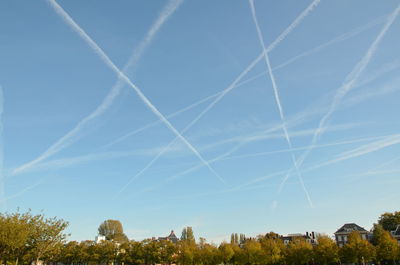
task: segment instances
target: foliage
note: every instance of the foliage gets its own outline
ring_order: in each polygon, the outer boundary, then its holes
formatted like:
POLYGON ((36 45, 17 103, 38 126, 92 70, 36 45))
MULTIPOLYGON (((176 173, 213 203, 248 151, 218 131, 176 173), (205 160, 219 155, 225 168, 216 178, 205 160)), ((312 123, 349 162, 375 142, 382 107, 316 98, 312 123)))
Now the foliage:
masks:
POLYGON ((400 226, 400 211, 396 211, 393 213, 385 213, 381 215, 378 221, 379 224, 387 231, 394 231, 399 224, 400 226))
POLYGON ((359 263, 359 264, 372 261, 375 256, 375 249, 372 244, 367 241, 362 239, 360 233, 356 231, 352 231, 349 235, 347 244, 340 249, 340 254, 342 261, 349 263, 359 263))
POLYGON ((33 215, 29 212, 25 213, 20 213, 19 212, 12 214, 0 214, 0 256, 4 261, 13 260, 15 265, 22 261, 30 263, 34 260, 37 264, 40 259, 51 261, 58 259, 61 251, 61 247, 65 240, 67 235, 62 232, 68 227, 68 223, 61 219, 53 218, 45 218, 43 214, 33 215))
POLYGON ((318 237, 318 243, 313 249, 315 260, 318 264, 322 264, 325 265, 335 263, 339 261, 339 257, 338 253, 339 249, 334 240, 325 235, 318 237))
POLYGON ((125 235, 123 231, 123 227, 120 221, 116 220, 112 220, 110 219, 105 221, 99 226, 98 231, 99 235, 105 236, 107 241, 108 240, 112 240, 120 243, 127 242, 128 240, 127 236, 125 235))
POLYGON ((55 218, 46 218, 42 215, 33 215, 29 213, 0 214, 0 264, 10 265, 27 264, 42 261, 46 264, 56 264, 60 262, 65 265, 106 265, 110 264, 123 265, 163 264, 196 265, 232 264, 237 265, 276 265, 280 264, 293 265, 324 265, 342 263, 354 263, 361 264, 375 261, 381 264, 396 263, 400 258, 400 248, 389 232, 385 230, 381 224, 374 225, 372 244, 362 238, 358 232, 353 232, 349 235, 347 244, 340 248, 336 245, 335 241, 327 236, 321 235, 317 238, 318 244, 313 245, 301 236, 295 237, 285 246, 281 236, 272 232, 251 239, 242 234, 232 234, 230 243, 224 242, 218 246, 213 244, 207 243, 206 239, 200 237, 197 244, 191 227, 183 228, 181 240, 176 243, 166 240, 147 239, 140 242, 119 239, 118 235, 124 235, 121 223, 115 220, 108 220, 102 223, 99 228, 99 233, 106 236, 108 240, 96 244, 94 241, 71 242, 65 243, 66 236, 63 232, 67 225, 65 221, 55 218))
POLYGON ((294 239, 287 245, 285 258, 288 264, 308 264, 312 259, 313 249, 311 244, 302 238, 300 237, 294 239))
POLYGON ((259 241, 264 252, 264 260, 266 264, 277 264, 281 263, 284 259, 285 250, 285 246, 282 240, 280 239, 278 234, 271 232, 267 234, 259 237, 259 241))
POLYGON ((184 228, 183 228, 181 236, 181 240, 184 241, 194 244, 195 244, 195 239, 194 234, 192 228, 193 227, 186 227, 184 228))
POLYGON ((396 240, 392 238, 392 237, 389 232, 382 229, 379 233, 374 234, 374 239, 376 243, 376 257, 377 261, 381 262, 384 261, 393 261, 396 259, 399 249, 399 247, 396 240))

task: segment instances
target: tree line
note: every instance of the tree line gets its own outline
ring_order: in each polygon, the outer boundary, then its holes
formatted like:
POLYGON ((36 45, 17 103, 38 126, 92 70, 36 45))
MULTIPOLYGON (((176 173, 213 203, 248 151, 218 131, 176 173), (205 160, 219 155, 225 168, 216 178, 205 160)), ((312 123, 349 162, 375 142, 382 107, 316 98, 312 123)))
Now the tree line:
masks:
POLYGON ((127 265, 160 264, 203 265, 221 264, 272 265, 279 264, 296 265, 359 264, 365 264, 371 262, 381 264, 400 264, 400 248, 397 242, 388 231, 400 223, 400 212, 382 214, 374 228, 371 242, 362 239, 359 233, 355 231, 350 234, 346 245, 339 248, 334 240, 325 235, 319 235, 317 244, 312 244, 301 237, 295 237, 288 244, 284 244, 281 236, 273 232, 255 237, 247 237, 243 234, 232 234, 230 242, 224 242, 218 245, 209 243, 203 238, 195 239, 193 231, 191 227, 184 228, 180 240, 176 243, 166 240, 160 240, 148 239, 140 241, 129 240, 123 232, 121 223, 116 220, 107 220, 99 226, 99 234, 105 236, 105 240, 96 244, 92 241, 66 242, 67 236, 64 231, 68 224, 63 220, 55 218, 45 218, 43 214, 35 215, 29 213, 0 214, 0 264, 11 265, 39 263, 50 264, 62 263, 68 265, 122 264, 127 265))

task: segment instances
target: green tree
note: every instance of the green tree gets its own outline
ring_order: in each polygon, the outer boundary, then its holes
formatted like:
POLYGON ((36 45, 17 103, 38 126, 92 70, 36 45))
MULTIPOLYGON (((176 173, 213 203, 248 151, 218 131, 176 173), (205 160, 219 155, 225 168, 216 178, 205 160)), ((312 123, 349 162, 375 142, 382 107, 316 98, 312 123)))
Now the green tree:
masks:
POLYGON ((30 216, 28 222, 30 233, 27 243, 30 249, 30 257, 38 264, 40 259, 50 252, 51 252, 58 248, 60 243, 64 243, 67 235, 62 232, 68 227, 68 222, 61 219, 53 218, 46 218, 40 214, 41 215, 30 216))
POLYGON ((239 242, 239 237, 237 233, 232 233, 231 236, 231 244, 237 244, 238 246, 239 242))
POLYGON ((325 235, 318 237, 318 243, 313 249, 314 259, 318 264, 322 264, 326 265, 328 264, 337 263, 339 260, 339 249, 334 240, 325 235))
POLYGON ((393 213, 385 213, 381 215, 378 221, 379 224, 387 231, 391 231, 395 230, 398 225, 400 225, 400 211, 397 211, 393 213))
POLYGON ((105 236, 106 240, 110 240, 121 243, 129 241, 128 240, 128 239, 126 235, 125 235, 123 231, 123 227, 120 221, 116 220, 112 220, 110 219, 105 221, 99 226, 98 231, 99 235, 105 236))
POLYGON ((240 234, 239 239, 239 244, 243 244, 246 240, 246 238, 245 234, 240 234))
POLYGON ((185 240, 181 240, 178 244, 178 255, 177 259, 179 264, 184 265, 192 265, 195 257, 196 249, 196 245, 190 242, 185 240))
POLYGON ((96 245, 96 251, 97 251, 100 263, 100 264, 104 264, 115 263, 118 253, 118 249, 117 245, 113 242, 108 241, 104 241, 96 245))
POLYGON ((378 224, 374 224, 373 228, 372 241, 371 239, 372 244, 376 246, 378 243, 378 242, 385 232, 385 231, 382 226, 383 225, 378 224))
POLYGON ((242 252, 243 252, 241 248, 236 244, 231 244, 232 248, 234 252, 234 254, 232 258, 231 259, 231 263, 236 265, 237 264, 242 264, 241 262, 242 252))
POLYGON ((271 231, 271 232, 268 233, 263 236, 263 238, 268 239, 279 239, 280 237, 280 235, 276 233, 271 231))
POLYGON ((204 245, 199 246, 199 247, 196 252, 197 256, 196 260, 198 264, 208 265, 219 264, 221 263, 221 259, 219 255, 218 249, 213 245, 206 243, 202 244, 204 245))
POLYGON ((219 248, 220 257, 221 261, 225 264, 229 264, 234 255, 235 254, 234 249, 232 246, 232 244, 230 244, 223 242, 225 243, 220 244, 219 248))
POLYGON ((311 244, 299 236, 298 238, 293 238, 291 242, 290 241, 286 248, 285 258, 288 264, 309 264, 313 257, 312 254, 313 249, 311 244))
POLYGON ((172 242, 167 240, 164 240, 159 242, 160 250, 160 260, 162 264, 172 264, 176 262, 176 258, 177 246, 173 243, 172 242))
POLYGON ((284 258, 284 254, 285 248, 283 241, 278 237, 280 236, 276 234, 271 232, 272 233, 269 233, 264 236, 259 236, 259 241, 264 252, 265 256, 265 263, 270 264, 277 264, 281 262, 284 258))
POLYGON ((70 264, 79 263, 80 261, 80 249, 81 247, 79 243, 75 241, 71 241, 64 245, 61 252, 60 258, 59 262, 60 261, 65 264, 70 264))
POLYGON ((0 257, 10 260, 13 260, 15 265, 17 265, 19 261, 27 250, 27 243, 30 233, 30 231, 28 223, 30 218, 30 214, 28 213, 25 214, 15 213, 16 214, 0 215, 0 257))
POLYGON ((360 264, 371 261, 375 258, 375 250, 374 246, 367 241, 362 239, 360 234, 358 231, 354 231, 349 234, 347 244, 341 248, 339 253, 342 261, 349 263, 356 263, 360 264))
POLYGON ((160 263, 161 257, 160 249, 159 244, 157 241, 151 240, 146 240, 143 245, 143 257, 146 265, 147 264, 156 264, 160 263))
POLYGON ((399 247, 397 241, 394 239, 392 237, 388 231, 383 231, 383 233, 379 235, 380 236, 376 238, 377 245, 376 246, 376 257, 377 261, 381 262, 384 261, 393 261, 393 264, 396 264, 395 261, 397 258, 399 247))
POLYGON ((239 264, 261 264, 264 258, 264 253, 261 247, 261 245, 258 241, 251 239, 249 239, 244 242, 242 249, 243 250, 238 253, 238 258, 239 264))
POLYGON ((143 242, 139 242, 131 241, 133 242, 129 242, 128 246, 129 246, 126 250, 126 263, 135 265, 144 264, 143 242))
POLYGON ((183 228, 181 236, 181 240, 184 241, 195 244, 195 239, 194 234, 192 228, 193 227, 187 227, 183 228))

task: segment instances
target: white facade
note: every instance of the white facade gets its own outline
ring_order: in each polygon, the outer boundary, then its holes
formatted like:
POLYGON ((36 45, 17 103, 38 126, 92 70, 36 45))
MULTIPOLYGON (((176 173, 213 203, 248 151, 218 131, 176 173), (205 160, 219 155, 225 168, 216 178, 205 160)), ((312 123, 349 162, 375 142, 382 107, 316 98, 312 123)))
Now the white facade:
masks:
POLYGON ((101 242, 101 241, 105 241, 106 239, 106 237, 104 236, 99 235, 95 237, 95 243, 97 244, 101 242))

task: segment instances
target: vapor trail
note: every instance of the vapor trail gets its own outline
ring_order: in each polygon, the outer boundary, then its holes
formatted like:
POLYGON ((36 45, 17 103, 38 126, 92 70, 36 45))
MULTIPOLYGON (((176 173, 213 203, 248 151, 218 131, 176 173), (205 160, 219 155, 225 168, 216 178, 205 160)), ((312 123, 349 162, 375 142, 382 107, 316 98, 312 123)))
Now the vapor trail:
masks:
MULTIPOLYGON (((315 143, 323 132, 322 129, 325 125, 330 117, 334 112, 342 100, 353 87, 356 82, 359 78, 362 73, 366 68, 377 49, 380 43, 388 30, 398 15, 400 11, 400 4, 390 16, 382 29, 377 37, 369 48, 367 52, 362 59, 354 68, 346 78, 343 85, 337 90, 329 110, 323 117, 320 121, 317 129, 316 129, 314 137, 312 142, 315 143)), ((313 148, 311 146, 310 150, 313 148)))
MULTIPOLYGON (((282 153, 296 151, 300 151, 305 150, 309 148, 309 146, 304 146, 302 147, 298 147, 290 149, 285 149, 272 151, 264 152, 253 153, 240 155, 231 156, 220 159, 221 160, 227 160, 243 158, 251 157, 255 157, 269 155, 278 153, 282 153)), ((352 144, 362 142, 381 139, 385 138, 387 136, 376 136, 374 137, 370 137, 360 138, 352 140, 342 141, 330 143, 322 144, 318 144, 313 148, 319 148, 332 147, 342 145, 352 144)), ((396 159, 400 159, 400 158, 396 158, 396 159)))
MULTIPOLYGON (((307 149, 309 146, 300 147, 296 148, 288 149, 284 149, 266 152, 247 154, 241 155, 231 156, 231 154, 238 150, 241 147, 247 143, 252 141, 253 137, 249 136, 234 146, 226 152, 208 161, 211 164, 221 161, 241 158, 262 156, 279 153, 284 153, 288 152, 299 151, 307 149)), ((340 145, 349 144, 371 140, 384 138, 384 135, 379 137, 372 137, 364 138, 353 140, 332 143, 320 145, 317 145, 316 148, 330 147, 340 145)), ((172 176, 167 179, 168 181, 173 180, 183 175, 185 175, 198 169, 202 167, 202 164, 198 164, 188 169, 176 174, 172 176)), ((265 135, 265 139, 268 138, 268 133, 269 133, 283 129, 281 125, 275 126, 269 129, 264 131, 261 135, 265 135)))
MULTIPOLYGON (((166 116, 169 119, 177 116, 202 104, 203 103, 208 101, 219 96, 224 93, 225 89, 221 91, 213 94, 197 101, 177 111, 166 116)), ((142 131, 155 126, 162 122, 160 121, 162 120, 157 120, 155 121, 147 124, 142 127, 132 131, 103 146, 102 148, 107 148, 124 140, 142 131)), ((260 74, 252 77, 241 82, 236 84, 234 87, 238 87, 243 85, 256 79, 266 74, 262 73, 260 74)))
MULTIPOLYGON (((238 144, 232 147, 231 149, 224 153, 211 160, 207 161, 212 164, 216 162, 222 160, 230 155, 236 151, 241 147, 250 141, 248 139, 238 143, 238 144)), ((198 164, 186 170, 168 178, 167 180, 170 181, 177 178, 178 177, 187 174, 196 170, 202 167, 202 165, 198 164)), ((276 131, 281 129, 282 126, 280 125, 276 126, 275 126, 263 132, 263 134, 264 134, 276 131)))
MULTIPOLYGON (((272 84, 273 89, 276 103, 279 111, 280 118, 282 123, 282 127, 289 149, 293 148, 287 128, 284 114, 280 98, 278 89, 272 69, 270 62, 269 57, 267 52, 265 52, 264 57, 272 84)), ((249 0, 252 15, 256 28, 261 46, 264 51, 266 51, 266 49, 261 30, 258 22, 254 4, 254 0, 249 0)), ((305 193, 307 199, 311 207, 314 207, 308 191, 305 186, 304 182, 297 164, 296 158, 293 152, 291 152, 291 157, 297 174, 302 187, 305 193)), ((311 5, 313 7, 320 2, 315 0, 311 5), (316 3, 314 6, 315 1, 316 3)), ((304 14, 303 18, 306 16, 304 14)))
POLYGON ((373 142, 359 147, 342 153, 337 156, 337 158, 319 164, 312 167, 310 167, 310 169, 314 169, 333 164, 342 161, 361 156, 368 154, 372 152, 378 151, 386 147, 399 144, 400 142, 400 134, 394 134, 396 135, 391 135, 384 138, 384 139, 373 142))
MULTIPOLYGON (((386 16, 384 17, 380 17, 370 22, 365 25, 358 27, 352 30, 334 38, 318 46, 304 52, 295 56, 280 64, 272 68, 273 71, 278 70, 285 67, 302 58, 310 55, 320 51, 328 47, 333 44, 340 42, 355 36, 361 33, 382 22, 386 16)), ((142 127, 132 131, 103 146, 102 148, 107 148, 124 140, 142 131, 155 126, 162 121, 158 120, 147 124, 142 127)), ((224 91, 219 92, 204 98, 169 115, 166 117, 169 119, 179 115, 211 99, 216 97, 224 91)), ((252 81, 265 75, 265 72, 261 72, 239 83, 236 87, 238 87, 244 84, 252 81)))
MULTIPOLYGON (((285 39, 288 34, 307 16, 309 12, 313 10, 316 5, 321 1, 319 0, 314 0, 311 5, 306 8, 282 33, 257 57, 236 79, 231 85, 227 88, 202 112, 186 127, 183 129, 182 133, 187 130, 193 125, 206 113, 221 99, 231 90, 236 86, 243 77, 248 72, 264 57, 264 53, 267 53, 273 50, 281 41, 285 39)), ((176 138, 166 146, 165 151, 163 151, 147 164, 144 168, 148 168, 157 161, 160 156, 174 143, 177 138, 176 138)), ((118 194, 122 192, 127 186, 126 184, 122 190, 118 192, 118 194)), ((145 171, 140 170, 141 174, 145 171)), ((133 178, 137 178, 136 174, 133 178)))
POLYGON ((100 57, 119 77, 131 87, 133 88, 136 93, 143 102, 149 109, 154 114, 159 118, 172 133, 176 135, 176 139, 180 139, 207 167, 220 181, 224 182, 217 172, 213 169, 201 155, 193 145, 179 132, 149 100, 136 85, 132 83, 130 79, 117 67, 105 53, 86 33, 65 11, 55 0, 47 0, 52 6, 59 15, 63 18, 65 22, 73 28, 88 44, 100 57))
POLYGON ((161 12, 156 20, 151 27, 146 36, 140 43, 133 53, 125 67, 125 68, 129 68, 133 66, 138 65, 137 64, 147 48, 151 43, 158 32, 163 25, 169 18, 180 6, 184 0, 169 0, 168 2, 161 12))
MULTIPOLYGON (((212 101, 203 111, 184 128, 181 132, 182 135, 187 131, 196 123, 212 108, 228 93, 232 90, 249 71, 264 57, 262 52, 237 78, 212 101)), ((129 185, 130 183, 141 175, 157 161, 178 139, 176 136, 170 143, 165 146, 161 152, 156 155, 150 162, 127 182, 120 191, 118 191, 117 195, 121 194, 129 185)))
MULTIPOLYGON (((48 149, 35 159, 25 164, 14 170, 13 174, 18 174, 66 148, 78 139, 77 135, 88 123, 105 113, 109 109, 120 93, 123 85, 124 84, 122 76, 118 74, 118 79, 101 103, 94 111, 80 121, 75 127, 49 147, 48 149)), ((124 67, 122 71, 127 72, 130 67, 137 64, 142 55, 150 44, 163 24, 167 21, 170 16, 176 11, 183 1, 184 0, 170 0, 163 9, 145 37, 134 50, 126 65, 124 67)), ((104 52, 89 38, 86 34, 62 9, 57 3, 51 0, 48 0, 51 5, 55 8, 57 12, 63 16, 65 21, 72 25, 75 29, 101 57, 104 57, 104 52)), ((103 58, 103 60, 107 61, 107 59, 103 58)))
MULTIPOLYGON (((123 152, 118 152, 97 153, 63 159, 53 160, 46 163, 41 162, 33 168, 29 168, 28 171, 39 168, 41 170, 49 168, 55 168, 90 162, 92 160, 105 160, 123 157, 139 155, 149 155, 151 156, 159 152, 159 148, 154 149, 148 149, 123 152)), ((243 137, 237 139, 233 138, 213 143, 205 147, 202 147, 202 150, 206 150, 222 144, 233 142, 239 142, 232 148, 223 154, 218 156, 219 160, 213 159, 208 162, 212 163, 223 160, 265 155, 276 152, 274 151, 240 155, 234 156, 229 156, 234 152, 247 143, 251 141, 257 140, 260 136, 265 139, 269 138, 273 135, 267 135, 264 137, 261 135, 280 130, 282 125, 280 124, 272 124, 272 126, 262 131, 243 137)), ((390 93, 400 90, 396 86, 397 83, 396 80, 388 83, 390 84, 382 87, 376 88, 371 92, 353 96, 344 100, 341 106, 348 107, 357 104, 365 100, 390 93)), ((328 107, 324 107, 316 109, 303 111, 288 119, 287 124, 288 128, 301 124, 315 116, 328 110, 328 107)), ((203 166, 204 164, 200 163, 185 171, 168 178, 167 180, 170 180, 185 174, 186 171, 191 172, 203 166)), ((385 67, 374 73, 370 73, 374 78, 369 77, 367 83, 379 77, 382 73, 386 73, 388 69, 385 67)), ((306 131, 301 132, 292 132, 291 136, 304 136, 306 131)), ((309 146, 294 148, 293 151, 306 150, 309 146)), ((243 81, 236 86, 237 87, 246 82, 249 82, 250 78, 245 81, 243 81)), ((336 129, 346 129, 346 127, 340 126, 336 129)), ((360 138, 360 141, 367 140, 369 138, 360 138)), ((378 136, 376 139, 384 138, 386 136, 378 136)), ((317 145, 315 148, 324 146, 326 145, 317 145)), ((390 64, 389 71, 394 67, 390 64)), ((366 85, 365 80, 361 84, 366 85)), ((286 150, 278 150, 277 152, 284 151, 286 150)), ((214 95, 219 95, 220 91, 214 95)), ((329 129, 333 129, 332 125, 329 129)), ((350 140, 350 144, 354 140, 350 140)), ((370 139, 373 140, 375 136, 370 139)), ((325 144, 328 146, 331 144, 325 144)))
POLYGON ((345 40, 353 37, 381 23, 382 23, 387 16, 383 16, 375 19, 372 21, 364 25, 358 27, 352 30, 334 38, 320 45, 302 53, 297 55, 278 65, 273 68, 273 70, 277 70, 286 66, 302 58, 315 53, 325 48, 334 44, 345 40))
POLYGON ((285 39, 287 35, 297 27, 306 16, 308 16, 311 11, 319 4, 321 0, 315 0, 295 19, 285 30, 285 31, 280 34, 277 39, 276 39, 270 44, 266 50, 266 54, 272 51, 281 41, 285 39))
POLYGON ((22 190, 17 193, 14 194, 6 198, 4 198, 0 199, 0 203, 5 203, 10 200, 21 196, 28 191, 32 189, 33 189, 38 186, 42 183, 44 179, 41 179, 36 183, 30 186, 29 186, 22 190))
MULTIPOLYGON (((203 103, 208 101, 219 96, 224 93, 225 89, 221 91, 213 94, 197 101, 181 109, 166 116, 169 119, 177 116, 202 104, 203 103)), ((161 120, 157 120, 155 121, 147 124, 140 128, 134 130, 105 145, 101 148, 107 148, 124 140, 142 131, 155 126, 161 123, 161 120)), ((259 74, 254 76, 236 84, 233 88, 239 87, 256 79, 264 75, 265 75, 265 73, 261 73, 259 74)))
MULTIPOLYGON (((319 124, 314 133, 310 147, 306 150, 298 160, 299 167, 301 167, 305 160, 313 149, 317 142, 324 132, 326 128, 326 124, 331 116, 336 110, 337 106, 341 103, 343 99, 347 94, 354 86, 358 80, 360 76, 366 68, 377 49, 380 43, 389 29, 400 12, 400 4, 388 18, 382 29, 378 35, 370 46, 366 53, 363 57, 356 65, 353 69, 346 77, 342 86, 337 89, 336 93, 328 111, 322 118, 319 123, 319 124)), ((293 168, 287 172, 287 174, 280 185, 279 191, 281 191, 293 168)))

